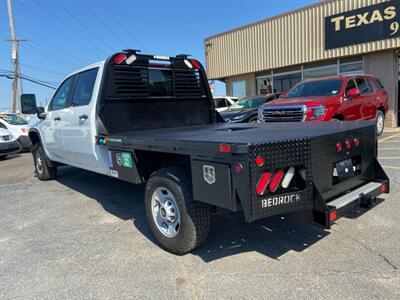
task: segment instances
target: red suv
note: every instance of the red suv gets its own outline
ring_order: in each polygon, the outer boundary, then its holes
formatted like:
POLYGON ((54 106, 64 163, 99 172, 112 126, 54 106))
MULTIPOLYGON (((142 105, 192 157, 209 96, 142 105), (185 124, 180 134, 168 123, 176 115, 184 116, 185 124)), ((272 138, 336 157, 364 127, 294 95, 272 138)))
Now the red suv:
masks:
POLYGON ((308 121, 325 121, 338 120, 342 121, 353 120, 367 120, 376 119, 376 125, 378 135, 382 134, 384 128, 385 116, 388 110, 388 95, 379 79, 369 75, 351 75, 309 80, 299 83, 278 99, 270 102, 260 107, 258 113, 258 122, 285 122, 308 121))

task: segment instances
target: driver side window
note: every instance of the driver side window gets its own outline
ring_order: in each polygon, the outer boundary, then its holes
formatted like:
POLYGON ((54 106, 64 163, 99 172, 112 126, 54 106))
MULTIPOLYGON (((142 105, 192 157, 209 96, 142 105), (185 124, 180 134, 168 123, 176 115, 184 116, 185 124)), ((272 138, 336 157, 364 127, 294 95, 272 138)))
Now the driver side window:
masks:
POLYGON ((70 92, 73 87, 73 86, 76 76, 72 76, 63 82, 63 83, 59 88, 53 97, 49 106, 49 111, 59 110, 65 108, 67 103, 70 92))
POLYGON ((346 89, 346 95, 349 90, 357 88, 356 84, 354 80, 355 79, 350 79, 347 84, 346 89))

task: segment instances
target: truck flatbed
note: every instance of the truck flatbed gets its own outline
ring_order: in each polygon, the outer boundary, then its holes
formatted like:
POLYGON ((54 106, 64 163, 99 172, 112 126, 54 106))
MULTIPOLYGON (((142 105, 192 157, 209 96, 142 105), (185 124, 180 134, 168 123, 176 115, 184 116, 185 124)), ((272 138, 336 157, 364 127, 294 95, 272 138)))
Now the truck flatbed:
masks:
POLYGON ((355 121, 353 122, 284 123, 236 124, 227 123, 162 129, 154 129, 138 131, 124 132, 109 136, 112 145, 117 146, 133 146, 137 149, 159 148, 165 150, 168 148, 173 152, 178 149, 191 151, 210 150, 216 150, 216 145, 223 144, 232 144, 237 147, 232 148, 232 153, 243 153, 247 148, 242 146, 258 144, 300 139, 306 139, 313 138, 340 133, 355 129, 359 130, 372 125, 372 121, 355 121))

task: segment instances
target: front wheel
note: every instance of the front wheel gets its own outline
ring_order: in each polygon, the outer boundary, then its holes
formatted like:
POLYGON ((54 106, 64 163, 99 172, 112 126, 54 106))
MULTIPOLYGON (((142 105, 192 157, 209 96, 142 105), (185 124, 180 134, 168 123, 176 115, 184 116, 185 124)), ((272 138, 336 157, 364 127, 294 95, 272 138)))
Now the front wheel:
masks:
POLYGON ((57 168, 56 166, 52 166, 48 164, 46 159, 45 154, 39 142, 33 146, 32 153, 34 161, 35 169, 35 174, 40 180, 44 181, 51 180, 55 178, 57 173, 57 168))
POLYGON ((376 113, 376 132, 379 137, 383 132, 384 131, 385 119, 384 113, 382 111, 378 110, 376 113))
POLYGON ((147 182, 145 193, 145 206, 148 223, 155 237, 164 249, 174 254, 183 255, 200 246, 205 240, 208 234, 210 222, 211 208, 209 205, 199 202, 194 201, 192 195, 192 185, 190 180, 190 176, 183 168, 177 167, 169 167, 155 172, 147 182))
POLYGON ((249 119, 249 123, 258 123, 258 121, 257 117, 251 117, 253 118, 249 119))
POLYGON ((0 155, 0 160, 4 160, 5 159, 7 155, 0 155))

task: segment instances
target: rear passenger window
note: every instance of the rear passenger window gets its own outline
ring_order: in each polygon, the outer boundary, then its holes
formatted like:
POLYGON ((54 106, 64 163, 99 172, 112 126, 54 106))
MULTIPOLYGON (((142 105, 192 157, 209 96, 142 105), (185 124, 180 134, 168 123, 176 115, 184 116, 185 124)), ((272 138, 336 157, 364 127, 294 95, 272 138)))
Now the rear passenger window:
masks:
POLYGON ((219 99, 215 99, 216 107, 217 108, 224 108, 228 106, 226 102, 225 98, 217 98, 219 99))
POLYGON ((372 88, 365 78, 356 78, 356 82, 361 94, 366 94, 374 92, 372 88))
POLYGON ((89 104, 92 97, 93 90, 95 82, 97 76, 98 68, 90 70, 80 73, 76 83, 72 99, 72 106, 76 107, 77 106, 82 106, 87 105, 89 104))

